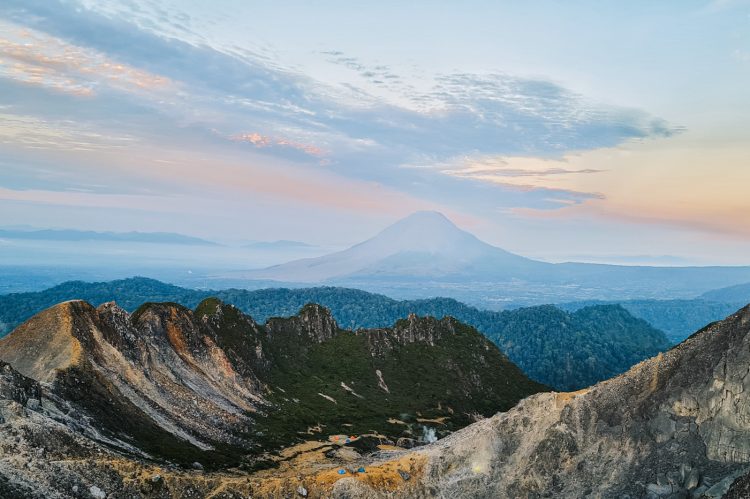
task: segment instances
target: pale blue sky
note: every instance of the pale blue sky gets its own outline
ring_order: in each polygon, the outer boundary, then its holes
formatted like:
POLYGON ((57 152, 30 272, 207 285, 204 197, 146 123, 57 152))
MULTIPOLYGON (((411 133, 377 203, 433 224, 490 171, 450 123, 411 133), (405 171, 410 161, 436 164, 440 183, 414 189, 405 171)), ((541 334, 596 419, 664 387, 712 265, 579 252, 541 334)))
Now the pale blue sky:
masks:
POLYGON ((217 239, 296 239, 325 244, 351 244, 416 209, 438 209, 486 240, 526 255, 553 260, 593 257, 616 260, 619 255, 676 255, 694 262, 747 263, 750 235, 747 195, 750 123, 750 3, 745 1, 581 2, 251 2, 7 0, 0 7, 0 223, 88 229, 173 231, 217 239))

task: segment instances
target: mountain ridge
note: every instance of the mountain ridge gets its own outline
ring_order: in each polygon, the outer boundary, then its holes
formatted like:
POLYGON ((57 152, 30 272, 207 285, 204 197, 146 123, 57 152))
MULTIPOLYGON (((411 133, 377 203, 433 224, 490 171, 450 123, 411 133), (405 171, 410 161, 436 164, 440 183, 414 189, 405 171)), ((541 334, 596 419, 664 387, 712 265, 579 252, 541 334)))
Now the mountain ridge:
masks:
POLYGON ((63 241, 105 241, 151 243, 193 245, 218 246, 217 243, 193 236, 168 232, 140 232, 136 231, 126 232, 104 232, 70 229, 31 229, 27 230, 7 229, 0 228, 0 238, 34 240, 63 241))
POLYGON ((734 303, 745 303, 750 301, 750 283, 743 283, 709 291, 701 295, 700 298, 705 300, 734 303))
POLYGON ((675 344, 682 341, 695 331, 714 321, 720 320, 733 313, 742 304, 737 302, 724 302, 708 300, 703 298, 680 300, 629 300, 617 301, 591 300, 579 302, 559 303, 555 305, 560 308, 572 312, 588 306, 619 304, 636 317, 643 319, 656 328, 663 331, 671 342, 675 344))
POLYGON ((417 441, 416 430, 440 421, 432 430, 444 435, 473 421, 473 414, 487 416, 510 407, 524 396, 547 388, 530 380, 486 338, 452 318, 436 319, 411 316, 389 328, 352 332, 339 329, 329 310, 310 303, 290 318, 271 318, 262 326, 232 306, 209 297, 192 310, 175 303, 145 303, 131 315, 111 301, 95 308, 82 300, 63 302, 34 316, 0 342, 0 358, 24 376, 42 384, 49 399, 60 398, 86 417, 96 431, 106 436, 112 450, 156 459, 186 465, 198 460, 214 467, 255 466, 267 462, 271 451, 298 443, 312 426, 319 429, 309 434, 324 437, 345 431, 362 434, 375 432, 382 441, 417 441), (442 371, 426 371, 426 363, 439 358, 442 371), (444 386, 444 376, 453 377, 452 386, 444 386), (405 421, 402 427, 388 422, 395 418, 405 421))

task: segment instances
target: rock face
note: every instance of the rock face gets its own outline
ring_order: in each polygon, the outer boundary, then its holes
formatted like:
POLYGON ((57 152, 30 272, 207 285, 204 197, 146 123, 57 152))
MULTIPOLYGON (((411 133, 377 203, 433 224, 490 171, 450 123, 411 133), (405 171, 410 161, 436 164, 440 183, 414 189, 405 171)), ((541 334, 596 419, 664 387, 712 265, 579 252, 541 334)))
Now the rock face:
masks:
MULTIPOLYGON (((418 486, 403 494, 391 494, 387 497, 469 497, 506 498, 527 497, 670 497, 721 497, 750 466, 750 307, 706 328, 664 354, 638 364, 627 373, 576 393, 546 393, 529 397, 513 409, 477 423, 417 452, 427 460, 418 486)), ((336 488, 339 497, 386 497, 384 492, 351 480, 340 481, 336 488)), ((748 477, 738 480, 728 497, 746 497, 748 477)))
POLYGON ((5 422, 5 416, 2 411, 11 408, 15 408, 28 405, 34 409, 38 408, 41 397, 41 389, 40 385, 32 380, 21 375, 8 364, 4 362, 0 361, 0 401, 2 401, 2 405, 0 409, 0 422, 5 422))
MULTIPOLYGON (((393 444, 401 438, 417 444, 426 434, 443 436, 476 420, 509 408, 525 396, 547 389, 524 376, 484 335, 452 319, 410 318, 391 329, 348 331, 340 330, 327 308, 307 304, 299 314, 288 319, 276 318, 261 326, 234 307, 207 298, 193 311, 174 303, 148 303, 129 314, 111 302, 95 308, 83 301, 64 302, 37 315, 0 342, 0 389, 0 423, 23 428, 28 436, 56 431, 60 439, 79 442, 78 446, 58 448, 60 459, 80 459, 77 448, 88 446, 110 459, 126 458, 126 462, 153 462, 209 472, 240 466, 250 470, 268 464, 269 452, 312 439, 327 439, 335 435, 371 435, 380 443, 393 444)), ((3 473, 20 483, 33 476, 12 460, 0 457, 0 497, 3 473)), ((23 439, 9 443, 33 454, 33 446, 23 439)), ((44 497, 72 492, 52 488, 39 489, 44 497)), ((102 486, 84 481, 76 485, 82 491, 102 486)), ((124 486, 107 484, 119 491, 124 486)))
POLYGON ((96 309, 84 302, 73 301, 60 304, 37 315, 0 343, 0 358, 5 359, 23 375, 50 385, 50 391, 64 400, 74 403, 78 409, 90 417, 101 430, 137 445, 144 453, 160 455, 170 459, 188 460, 208 451, 218 463, 228 459, 232 453, 222 448, 250 449, 253 441, 241 435, 249 432, 253 414, 264 408, 263 385, 251 374, 238 374, 218 343, 223 332, 195 319, 191 311, 178 306, 156 304, 145 306, 132 317, 113 304, 105 304, 96 309))
POLYGON ((52 381, 58 370, 74 366, 82 361, 82 345, 73 332, 82 325, 73 323, 74 318, 86 319, 87 313, 79 302, 64 302, 33 317, 18 328, 18 334, 9 337, 0 344, 0 356, 29 376, 40 381, 52 381))

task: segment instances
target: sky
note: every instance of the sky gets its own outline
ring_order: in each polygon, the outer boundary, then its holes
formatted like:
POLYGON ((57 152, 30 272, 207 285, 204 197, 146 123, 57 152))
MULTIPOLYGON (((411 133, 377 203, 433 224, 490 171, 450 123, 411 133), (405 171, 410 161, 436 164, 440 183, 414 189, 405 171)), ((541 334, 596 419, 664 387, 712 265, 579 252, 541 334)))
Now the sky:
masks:
POLYGON ((288 239, 329 246, 352 245, 416 210, 437 210, 486 241, 521 254, 550 261, 571 260, 621 262, 642 258, 691 264, 750 264, 750 23, 749 1, 528 1, 406 2, 280 1, 276 2, 164 0, 4 0, 0 5, 0 225, 119 231, 171 231, 220 241, 288 239))

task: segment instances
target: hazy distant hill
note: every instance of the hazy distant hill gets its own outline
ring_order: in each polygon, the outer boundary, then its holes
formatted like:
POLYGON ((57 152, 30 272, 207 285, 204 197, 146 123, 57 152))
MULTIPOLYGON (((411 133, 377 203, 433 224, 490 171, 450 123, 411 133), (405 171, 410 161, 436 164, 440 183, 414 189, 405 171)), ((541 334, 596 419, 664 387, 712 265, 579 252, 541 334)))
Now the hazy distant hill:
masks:
POLYGON ((704 293, 699 297, 705 300, 720 302, 744 304, 750 303, 750 283, 745 283, 714 290, 704 293))
POLYGON ((244 248, 267 251, 273 251, 314 249, 318 247, 300 241, 282 240, 278 240, 276 241, 259 241, 247 244, 243 246, 244 248))
POLYGON ((318 303, 331 309, 334 317, 341 326, 352 329, 386 327, 412 313, 440 318, 448 315, 475 327, 492 340, 533 379, 560 389, 573 389, 583 387, 624 371, 632 365, 669 347, 669 342, 662 332, 614 305, 585 308, 574 313, 568 313, 552 306, 541 306, 501 312, 483 311, 451 299, 443 298, 402 301, 358 290, 332 287, 285 289, 199 291, 182 288, 142 277, 103 283, 68 282, 41 292, 23 293, 0 296, 0 321, 6 323, 6 332, 34 314, 59 302, 72 299, 83 299, 95 305, 114 300, 126 310, 132 311, 143 302, 175 302, 192 308, 209 295, 239 308, 261 322, 275 316, 291 316, 307 303, 318 303))
POLYGON ((739 308, 750 303, 750 283, 747 283, 708 291, 693 299, 676 299, 672 300, 660 299, 611 300, 585 300, 570 302, 558 303, 557 306, 565 310, 574 311, 587 306, 597 305, 620 304, 634 316, 645 320, 657 328, 665 332, 670 340, 674 343, 678 343, 686 338, 695 331, 711 323, 722 319, 739 308))
POLYGON ((645 320, 655 327, 665 332, 671 342, 678 343, 686 338, 695 331, 728 315, 739 308, 739 304, 717 302, 700 299, 692 300, 640 300, 608 301, 594 300, 557 304, 557 306, 565 310, 574 311, 593 305, 606 305, 619 304, 634 316, 645 320))
POLYGON ((170 244, 189 245, 218 245, 215 243, 207 240, 175 233, 157 232, 106 232, 84 231, 68 229, 14 230, 10 229, 0 229, 0 239, 40 240, 51 241, 113 241, 170 244))

